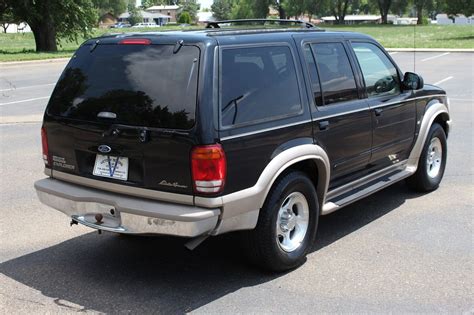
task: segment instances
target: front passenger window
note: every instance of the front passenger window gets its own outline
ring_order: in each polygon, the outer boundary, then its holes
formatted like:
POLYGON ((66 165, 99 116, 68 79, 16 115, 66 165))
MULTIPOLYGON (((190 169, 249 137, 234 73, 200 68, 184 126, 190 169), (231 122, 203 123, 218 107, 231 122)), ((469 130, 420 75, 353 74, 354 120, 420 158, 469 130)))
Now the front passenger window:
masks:
POLYGON ((390 61, 380 48, 373 44, 369 43, 352 43, 352 46, 359 62, 365 82, 368 96, 373 97, 389 95, 395 95, 400 93, 400 87, 398 74, 396 68, 390 61))

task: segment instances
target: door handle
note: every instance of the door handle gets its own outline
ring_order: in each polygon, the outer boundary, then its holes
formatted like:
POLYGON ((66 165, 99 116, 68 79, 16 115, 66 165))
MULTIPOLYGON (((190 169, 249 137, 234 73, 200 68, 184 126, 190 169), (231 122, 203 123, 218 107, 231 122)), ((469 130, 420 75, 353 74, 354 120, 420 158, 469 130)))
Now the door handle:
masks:
POLYGON ((375 116, 381 116, 383 112, 383 109, 379 108, 378 108, 374 110, 375 114, 375 116))
POLYGON ((319 129, 322 130, 327 130, 329 126, 329 121, 320 121, 319 124, 319 129))

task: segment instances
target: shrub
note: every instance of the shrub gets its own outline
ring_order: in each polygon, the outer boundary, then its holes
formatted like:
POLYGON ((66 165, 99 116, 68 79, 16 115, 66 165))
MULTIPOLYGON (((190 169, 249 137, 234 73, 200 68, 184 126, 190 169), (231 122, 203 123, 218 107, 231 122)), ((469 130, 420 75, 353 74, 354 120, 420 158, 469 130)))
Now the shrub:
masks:
POLYGON ((180 15, 178 21, 181 24, 190 24, 191 22, 191 17, 189 13, 185 11, 183 11, 180 15))

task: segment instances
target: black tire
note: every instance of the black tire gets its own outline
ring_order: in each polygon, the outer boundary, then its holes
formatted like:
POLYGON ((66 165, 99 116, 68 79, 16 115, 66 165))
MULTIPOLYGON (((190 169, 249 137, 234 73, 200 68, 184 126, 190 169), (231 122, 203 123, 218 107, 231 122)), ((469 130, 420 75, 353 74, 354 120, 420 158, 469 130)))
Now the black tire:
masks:
POLYGON ((447 156, 447 146, 446 135, 442 126, 435 122, 430 129, 421 154, 418 165, 417 171, 407 179, 407 184, 416 191, 421 192, 427 192, 432 191, 438 188, 444 174, 447 156), (441 164, 436 176, 430 176, 428 170, 429 166, 428 157, 430 153, 430 146, 436 137, 441 144, 442 150, 441 164))
POLYGON ((299 266, 305 262, 307 254, 314 242, 316 234, 319 216, 319 206, 316 192, 313 184, 309 178, 303 172, 297 171, 293 171, 284 175, 279 179, 276 182, 269 193, 265 202, 260 212, 258 222, 256 228, 250 231, 246 231, 244 235, 245 249, 251 262, 256 265, 266 270, 275 271, 283 271, 295 268, 299 266), (277 223, 280 208, 283 202, 292 194, 301 196, 302 194, 307 202, 309 210, 309 219, 306 232, 298 247, 291 251, 284 251, 278 238, 277 223))

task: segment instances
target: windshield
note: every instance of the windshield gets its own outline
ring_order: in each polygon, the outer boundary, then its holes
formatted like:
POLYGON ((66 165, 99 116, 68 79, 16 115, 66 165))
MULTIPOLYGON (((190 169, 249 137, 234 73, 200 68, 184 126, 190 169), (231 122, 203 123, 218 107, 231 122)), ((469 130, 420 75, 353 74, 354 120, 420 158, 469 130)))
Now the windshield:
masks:
POLYGON ((196 104, 199 50, 196 46, 184 46, 173 54, 174 45, 99 45, 91 51, 91 46, 85 44, 77 52, 63 73, 56 86, 48 106, 48 113, 53 115, 87 121, 97 121, 142 126, 177 129, 189 129, 194 125, 196 104), (110 117, 105 119, 100 117, 110 117))

